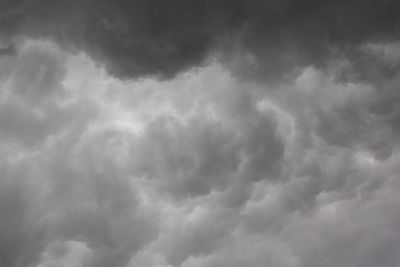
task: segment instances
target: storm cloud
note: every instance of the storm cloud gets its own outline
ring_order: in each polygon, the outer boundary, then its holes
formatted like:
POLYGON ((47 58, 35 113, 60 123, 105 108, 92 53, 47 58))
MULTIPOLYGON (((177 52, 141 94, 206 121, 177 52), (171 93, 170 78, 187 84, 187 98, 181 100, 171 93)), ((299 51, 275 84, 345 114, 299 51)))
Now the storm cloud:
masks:
POLYGON ((268 77, 268 79, 284 77, 286 72, 291 72, 300 66, 315 65, 322 67, 327 64, 327 58, 348 57, 359 58, 358 47, 363 44, 392 41, 399 38, 400 21, 398 15, 400 4, 395 0, 355 0, 347 1, 285 0, 263 0, 259 1, 221 0, 216 1, 202 0, 177 0, 171 1, 153 0, 147 1, 71 0, 19 0, 17 1, 2 1, 0 18, 2 31, 10 38, 17 38, 25 35, 30 36, 52 38, 70 48, 85 51, 104 64, 111 73, 124 78, 154 75, 163 78, 167 78, 203 63, 211 55, 216 54, 236 71, 252 78, 268 77))
POLYGON ((243 1, 198 1, 24 0, 0 1, 0 267, 239 267, 246 266, 301 267, 400 267, 400 231, 399 190, 400 104, 400 51, 399 28, 400 2, 394 0, 342 1, 287 0, 243 1))

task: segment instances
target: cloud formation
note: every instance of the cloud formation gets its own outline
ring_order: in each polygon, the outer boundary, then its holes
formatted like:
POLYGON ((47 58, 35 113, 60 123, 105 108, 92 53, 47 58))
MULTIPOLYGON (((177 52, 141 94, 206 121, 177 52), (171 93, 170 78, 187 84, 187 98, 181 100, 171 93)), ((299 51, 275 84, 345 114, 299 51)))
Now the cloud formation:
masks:
POLYGON ((3 1, 0 15, 3 33, 7 36, 29 36, 53 38, 67 47, 85 51, 104 63, 112 74, 125 78, 152 75, 165 78, 199 65, 212 54, 218 54, 230 67, 247 76, 256 77, 281 78, 298 67, 310 65, 324 66, 329 58, 346 57, 359 58, 358 47, 365 44, 398 40, 400 23, 398 16, 400 6, 397 0, 340 1, 292 0, 279 1, 275 0, 250 1, 226 0, 213 1, 195 0, 186 1, 176 0, 167 2, 160 0, 143 1, 107 0, 96 1, 90 0, 79 1, 73 0, 42 1, 20 0, 18 1, 3 1))
MULTIPOLYGON (((343 82, 337 79, 337 73, 349 66, 337 63, 328 71, 311 67, 303 68, 298 76, 273 89, 259 82, 241 81, 217 63, 167 81, 152 80, 122 81, 111 76, 84 53, 71 54, 50 41, 27 41, 20 44, 17 54, 1 58, 2 82, 0 113, 1 184, 0 191, 1 205, 0 266, 144 266, 297 266, 378 266, 397 267, 400 244, 398 207, 398 130, 395 103, 397 76, 380 83, 381 89, 363 81, 343 82)), ((386 54, 377 54, 377 60, 385 61, 386 54)))
POLYGON ((156 267, 233 267, 252 266, 297 267, 400 267, 399 151, 400 114, 398 94, 400 57, 398 35, 399 1, 316 1, 312 0, 262 1, 171 1, 13 0, 0 3, 0 267, 156 267))

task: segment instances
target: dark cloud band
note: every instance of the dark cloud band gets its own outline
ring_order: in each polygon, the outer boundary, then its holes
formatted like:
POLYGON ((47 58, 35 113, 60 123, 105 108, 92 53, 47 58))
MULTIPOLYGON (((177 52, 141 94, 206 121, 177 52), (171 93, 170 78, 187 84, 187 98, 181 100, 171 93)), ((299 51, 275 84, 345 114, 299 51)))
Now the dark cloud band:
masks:
POLYGON ((137 77, 141 75, 156 75, 162 77, 171 77, 176 73, 200 64, 210 52, 217 50, 225 51, 225 59, 232 62, 232 50, 236 55, 249 53, 257 57, 257 66, 246 70, 250 76, 253 71, 271 77, 301 65, 314 64, 324 65, 328 57, 351 53, 359 45, 368 42, 376 42, 399 38, 400 21, 399 17, 400 5, 397 0, 358 0, 342 1, 290 0, 281 1, 275 0, 254 1, 226 0, 178 0, 170 1, 154 0, 116 1, 106 0, 94 1, 90 0, 72 1, 61 0, 51 1, 21 0, 17 1, 3 1, 0 15, 2 30, 6 34, 25 34, 37 36, 49 36, 64 44, 86 51, 105 64, 110 72, 122 77, 137 77))

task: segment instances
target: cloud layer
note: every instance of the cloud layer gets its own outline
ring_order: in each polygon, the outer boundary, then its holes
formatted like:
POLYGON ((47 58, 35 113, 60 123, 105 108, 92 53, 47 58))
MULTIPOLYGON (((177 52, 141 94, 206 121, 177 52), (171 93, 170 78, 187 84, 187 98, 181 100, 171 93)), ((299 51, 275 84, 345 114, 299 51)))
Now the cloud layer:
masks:
POLYGON ((399 4, 396 0, 342 1, 287 0, 243 1, 183 1, 32 0, 0 1, 0 267, 240 267, 244 266, 303 267, 400 267, 399 150, 400 116, 398 87, 400 83, 399 4))
MULTIPOLYGON (((363 81, 345 82, 337 79, 338 75, 349 68, 349 62, 333 62, 328 69, 320 70, 311 66, 302 69, 296 77, 273 88, 258 81, 240 80, 217 62, 167 81, 149 79, 122 81, 111 76, 84 53, 72 54, 50 41, 38 40, 18 43, 18 53, 1 57, 0 146, 1 154, 0 203, 0 266, 83 266, 130 266, 139 267, 162 266, 291 266, 295 267, 366 266, 399 267, 398 252, 400 248, 398 194, 400 187, 397 173, 399 164, 396 85, 398 81, 397 74, 379 82, 381 88, 363 81)), ((378 62, 386 62, 392 44, 365 50, 366 55, 378 62)))
POLYGON ((51 1, 19 0, 17 1, 3 1, 0 16, 3 34, 7 37, 18 38, 22 36, 31 36, 52 38, 68 47, 86 51, 107 66, 108 71, 120 77, 128 78, 144 75, 155 75, 162 78, 169 77, 201 63, 212 54, 217 54, 229 65, 240 73, 253 78, 268 77, 268 80, 285 77, 285 73, 309 65, 324 66, 329 58, 346 57, 359 58, 358 47, 366 43, 385 42, 398 39, 400 23, 399 18, 400 4, 395 0, 353 0, 349 1, 291 0, 267 0, 257 1, 221 0, 217 1, 201 0, 148 1, 100 0, 61 0, 51 1))

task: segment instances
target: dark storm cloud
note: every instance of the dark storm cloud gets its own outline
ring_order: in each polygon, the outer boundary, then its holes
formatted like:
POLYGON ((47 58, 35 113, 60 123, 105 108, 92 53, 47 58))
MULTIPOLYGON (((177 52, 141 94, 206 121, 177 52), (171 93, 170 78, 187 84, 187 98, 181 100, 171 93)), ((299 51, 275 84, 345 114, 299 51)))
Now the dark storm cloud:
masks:
MULTIPOLYGON (((37 36, 49 36, 68 46, 72 46, 86 51, 100 60, 105 62, 111 72, 124 77, 134 77, 151 74, 163 76, 171 76, 180 71, 199 63, 204 57, 214 44, 219 34, 229 34, 230 28, 237 24, 241 13, 241 6, 233 1, 178 1, 174 2, 156 1, 62 1, 31 1, 20 7, 10 4, 9 9, 19 9, 18 16, 11 12, 6 12, 8 6, 6 5, 3 18, 15 21, 12 25, 16 34, 20 33, 37 36)), ((5 32, 11 32, 5 24, 5 32)))
POLYGON ((110 72, 123 77, 137 77, 141 75, 157 75, 163 77, 171 77, 176 73, 199 64, 213 51, 220 50, 223 60, 228 62, 231 67, 248 76, 276 78, 297 67, 310 64, 323 65, 327 63, 327 58, 341 56, 353 56, 358 46, 370 42, 397 40, 399 36, 400 21, 397 15, 400 10, 400 3, 395 0, 340 1, 294 0, 235 1, 221 0, 217 1, 189 0, 164 1, 160 0, 142 1, 105 0, 97 1, 88 0, 80 1, 34 1, 4 1, 1 14, 3 32, 6 36, 22 34, 37 36, 49 36, 65 44, 86 51, 105 64, 110 72))
POLYGON ((399 25, 400 2, 393 0, 319 0, 212 1, 188 0, 165 1, 79 0, 0 0, 0 138, 0 267, 156 267, 232 267, 255 266, 294 267, 399 267, 400 234, 399 184, 400 148, 399 68, 400 64, 399 25), (205 62, 210 55, 214 61, 196 71, 186 71, 205 62), (170 79, 130 79, 150 75, 170 79))

